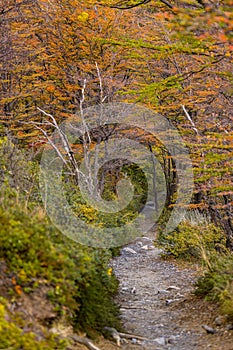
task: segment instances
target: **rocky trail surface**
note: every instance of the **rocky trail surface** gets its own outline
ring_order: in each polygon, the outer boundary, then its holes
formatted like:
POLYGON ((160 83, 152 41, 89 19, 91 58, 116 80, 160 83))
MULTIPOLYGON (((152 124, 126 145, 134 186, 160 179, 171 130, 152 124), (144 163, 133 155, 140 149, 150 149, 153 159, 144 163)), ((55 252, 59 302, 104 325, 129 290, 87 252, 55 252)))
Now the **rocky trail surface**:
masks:
MULTIPOLYGON (((153 241, 146 237, 137 239, 131 244, 121 250, 121 255, 113 260, 112 266, 116 275, 120 282, 117 300, 121 308, 122 320, 126 332, 136 336, 129 339, 121 338, 121 348, 127 350, 159 350, 163 349, 172 350, 200 350, 204 349, 233 350, 233 333, 232 326, 224 322, 224 318, 219 315, 216 306, 196 297, 193 293, 193 285, 198 275, 198 270, 196 266, 182 267, 175 263, 161 259, 161 251, 153 246, 153 241)), ((113 345, 108 344, 108 349, 116 349, 113 345)), ((107 349, 103 343, 102 348, 107 349)))

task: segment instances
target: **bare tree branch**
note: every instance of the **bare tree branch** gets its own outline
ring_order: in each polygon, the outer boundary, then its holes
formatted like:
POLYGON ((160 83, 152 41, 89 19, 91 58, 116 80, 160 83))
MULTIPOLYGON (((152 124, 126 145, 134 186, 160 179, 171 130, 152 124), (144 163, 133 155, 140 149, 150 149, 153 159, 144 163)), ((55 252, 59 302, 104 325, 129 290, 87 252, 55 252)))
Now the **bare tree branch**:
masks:
POLYGON ((84 160, 85 166, 88 171, 88 181, 86 182, 88 186, 88 190, 93 194, 95 187, 93 183, 93 179, 91 166, 90 161, 90 152, 91 138, 90 134, 85 118, 84 113, 83 106, 85 99, 86 79, 84 79, 83 88, 82 86, 81 93, 81 98, 79 103, 80 105, 80 112, 83 128, 84 128, 83 133, 83 140, 84 156, 84 160))
POLYGON ((196 0, 198 3, 199 4, 204 8, 206 7, 206 5, 204 1, 202 0, 196 0))
MULTIPOLYGON (((115 8, 124 10, 129 9, 131 9, 148 3, 152 1, 150 0, 143 0, 136 2, 129 1, 125 0, 122 0, 111 6, 111 8, 115 8)), ((174 5, 170 2, 166 0, 160 0, 161 4, 162 3, 169 8, 172 9, 174 8, 174 5)), ((196 0, 199 5, 200 6, 196 5, 198 7, 206 8, 206 5, 204 1, 202 0, 196 0)))
POLYGON ((72 165, 75 171, 77 171, 78 167, 78 165, 73 155, 73 152, 71 148, 68 140, 66 135, 61 129, 58 125, 55 118, 50 114, 46 112, 38 107, 37 108, 38 110, 45 115, 51 118, 53 122, 52 125, 57 131, 61 139, 62 143, 67 155, 69 158, 70 162, 72 165))
POLYGON ((38 107, 37 109, 46 116, 47 116, 51 118, 53 122, 49 122, 48 120, 42 123, 34 122, 24 123, 27 124, 31 124, 35 126, 35 128, 42 132, 46 139, 56 152, 58 156, 62 161, 63 163, 74 176, 75 174, 75 178, 78 184, 80 177, 82 177, 88 185, 88 181, 86 178, 85 174, 81 171, 80 170, 77 162, 74 156, 74 153, 71 148, 67 136, 59 126, 57 123, 55 118, 50 114, 38 107), (65 159, 63 155, 60 151, 57 146, 52 140, 49 136, 48 133, 40 126, 45 126, 47 125, 51 126, 56 129, 60 137, 65 152, 69 159, 69 162, 65 159))
POLYGON ((114 5, 111 6, 111 8, 115 8, 124 10, 125 9, 131 9, 138 6, 149 3, 152 0, 144 0, 137 3, 132 4, 131 5, 129 1, 123 1, 125 0, 121 1, 120 1, 114 5))
MULTIPOLYGON (((143 0, 136 3, 134 3, 130 4, 130 1, 127 1, 124 0, 120 1, 114 5, 110 6, 113 8, 122 9, 122 10, 127 9, 131 9, 148 3, 152 1, 150 0, 143 0)), ((168 7, 172 9, 173 7, 173 5, 169 2, 166 0, 161 0, 159 1, 168 7)))
POLYGON ((32 121, 30 122, 25 122, 22 124, 30 124, 32 125, 44 135, 49 143, 53 148, 56 152, 59 158, 61 159, 65 166, 67 166, 69 168, 66 160, 63 156, 62 154, 54 143, 51 139, 47 133, 43 128, 38 126, 39 125, 46 125, 51 124, 46 122, 44 124, 42 123, 37 123, 32 121))
POLYGON ((195 131, 198 136, 199 134, 199 132, 191 118, 191 117, 187 111, 184 105, 182 105, 182 108, 187 118, 190 122, 192 126, 194 131, 195 131))
POLYGON ((90 350, 102 350, 99 348, 91 342, 88 338, 84 337, 81 337, 76 335, 72 335, 71 338, 76 342, 84 345, 90 350))
POLYGON ((99 68, 97 62, 95 62, 97 73, 99 81, 100 91, 100 103, 103 103, 105 100, 107 96, 104 96, 103 92, 103 88, 102 79, 99 68))

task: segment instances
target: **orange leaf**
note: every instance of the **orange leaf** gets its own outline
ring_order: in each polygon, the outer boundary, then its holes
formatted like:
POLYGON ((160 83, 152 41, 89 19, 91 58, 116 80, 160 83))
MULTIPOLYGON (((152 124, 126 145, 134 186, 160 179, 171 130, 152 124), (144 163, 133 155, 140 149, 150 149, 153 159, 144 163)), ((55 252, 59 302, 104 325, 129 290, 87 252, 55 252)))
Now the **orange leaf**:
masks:
POLYGON ((22 293, 22 291, 21 286, 17 285, 16 284, 15 289, 16 293, 19 295, 23 294, 22 293))

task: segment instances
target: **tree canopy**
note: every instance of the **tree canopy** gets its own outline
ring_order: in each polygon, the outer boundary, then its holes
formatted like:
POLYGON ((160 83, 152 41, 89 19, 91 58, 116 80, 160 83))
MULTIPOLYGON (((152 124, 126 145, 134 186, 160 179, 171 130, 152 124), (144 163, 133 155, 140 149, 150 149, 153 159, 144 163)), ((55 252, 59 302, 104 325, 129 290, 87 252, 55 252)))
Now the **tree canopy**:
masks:
POLYGON ((49 1, 37 0, 7 0, 0 6, 1 26, 1 40, 0 57, 2 130, 13 135, 24 145, 38 145, 45 140, 30 122, 42 122, 44 117, 37 107, 56 115, 58 122, 77 114, 85 80, 86 86, 84 108, 101 102, 101 98, 106 102, 119 101, 143 104, 168 118, 180 131, 192 155, 195 178, 195 191, 192 205, 212 212, 214 218, 220 221, 229 235, 232 230, 232 119, 231 110, 232 88, 232 20, 231 1, 198 1, 194 0, 176 1, 133 1, 53 0, 49 1), (99 81, 101 74, 102 94, 100 98, 99 81))

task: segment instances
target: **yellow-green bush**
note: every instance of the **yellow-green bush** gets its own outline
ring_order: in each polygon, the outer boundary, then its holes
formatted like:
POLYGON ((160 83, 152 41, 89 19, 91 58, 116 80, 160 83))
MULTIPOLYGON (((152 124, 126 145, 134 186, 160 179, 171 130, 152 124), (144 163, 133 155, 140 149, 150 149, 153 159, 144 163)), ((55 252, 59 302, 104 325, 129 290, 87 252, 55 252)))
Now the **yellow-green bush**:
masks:
POLYGON ((17 277, 17 284, 26 292, 31 292, 42 283, 44 283, 51 288, 47 295, 55 305, 58 316, 66 310, 67 314, 72 315, 71 319, 79 328, 92 327, 97 330, 101 330, 103 326, 111 324, 113 326, 119 325, 118 317, 118 309, 112 300, 112 295, 117 291, 117 282, 114 276, 108 273, 108 263, 111 257, 111 252, 106 250, 99 250, 82 246, 68 239, 61 234, 51 225, 46 217, 40 219, 37 214, 29 216, 19 208, 9 208, 7 212, 0 207, 0 259, 4 260, 10 271, 13 271, 17 277), (92 305, 91 312, 89 306, 92 305))
MULTIPOLYGON (((202 259, 208 263, 208 256, 216 252, 216 250, 225 250, 225 242, 226 240, 224 235, 220 228, 217 227, 207 219, 199 220, 195 220, 192 218, 188 218, 181 223, 176 230, 169 234, 165 234, 161 233, 159 239, 160 244, 164 247, 166 253, 170 254, 176 258, 193 259, 202 259)), ((196 214, 195 219, 199 219, 196 214)))

